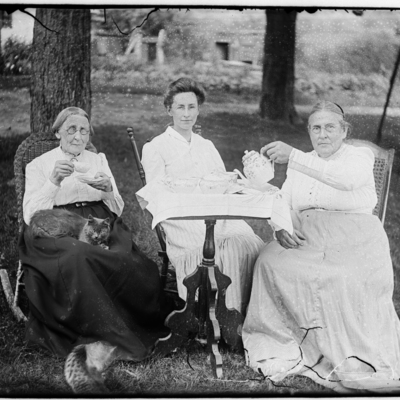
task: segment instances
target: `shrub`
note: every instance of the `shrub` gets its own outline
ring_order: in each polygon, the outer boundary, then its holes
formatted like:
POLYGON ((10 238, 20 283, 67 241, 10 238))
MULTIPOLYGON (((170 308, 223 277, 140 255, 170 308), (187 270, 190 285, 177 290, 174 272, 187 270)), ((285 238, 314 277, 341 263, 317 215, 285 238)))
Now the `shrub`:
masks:
POLYGON ((31 71, 31 44, 27 44, 19 41, 13 37, 9 37, 4 45, 3 54, 3 68, 1 72, 4 75, 29 75, 31 71))
POLYGON ((20 144, 28 135, 18 135, 14 136, 10 136, 0 137, 1 161, 9 161, 12 163, 16 152, 18 147, 20 144))
POLYGON ((377 15, 368 20, 367 16, 355 19, 350 16, 344 16, 340 18, 329 18, 318 20, 299 21, 297 25, 296 63, 305 65, 308 69, 334 74, 341 74, 345 73, 369 75, 375 73, 386 73, 392 70, 398 47, 398 34, 394 29, 397 24, 377 15))
POLYGON ((94 89, 98 86, 112 88, 123 88, 128 89, 133 92, 158 93, 162 93, 170 82, 184 76, 190 77, 198 81, 203 84, 206 90, 211 91, 215 90, 236 93, 259 92, 261 87, 261 75, 260 71, 253 70, 250 65, 238 66, 234 66, 222 63, 200 62, 195 63, 189 61, 181 60, 171 64, 166 64, 161 66, 153 65, 136 65, 128 60, 124 63, 122 61, 118 67, 118 61, 109 62, 116 68, 112 69, 108 67, 103 69, 92 70, 92 85, 94 89))

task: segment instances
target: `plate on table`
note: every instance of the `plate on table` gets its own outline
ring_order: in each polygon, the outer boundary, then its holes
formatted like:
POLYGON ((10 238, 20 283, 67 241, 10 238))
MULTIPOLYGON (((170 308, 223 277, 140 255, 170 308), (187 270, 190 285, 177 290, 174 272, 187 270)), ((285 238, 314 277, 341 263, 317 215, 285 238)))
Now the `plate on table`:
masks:
POLYGON ((239 192, 239 191, 234 193, 253 194, 259 194, 261 193, 274 194, 280 190, 279 188, 268 183, 265 184, 262 188, 253 186, 247 181, 241 179, 237 181, 237 185, 241 186, 243 191, 239 192))
POLYGON ((236 183, 234 183, 229 186, 224 193, 226 194, 230 194, 241 193, 245 188, 244 186, 236 183))

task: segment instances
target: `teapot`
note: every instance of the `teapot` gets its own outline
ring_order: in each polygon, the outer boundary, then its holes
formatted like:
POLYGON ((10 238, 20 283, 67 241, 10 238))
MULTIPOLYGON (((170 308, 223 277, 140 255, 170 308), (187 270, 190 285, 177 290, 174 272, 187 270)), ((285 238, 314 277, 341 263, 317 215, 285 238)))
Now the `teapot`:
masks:
POLYGON ((265 189, 268 185, 269 181, 274 178, 274 162, 263 155, 255 151, 248 151, 246 150, 244 155, 242 158, 244 176, 237 170, 233 171, 238 173, 245 183, 246 185, 256 189, 261 190, 265 189))

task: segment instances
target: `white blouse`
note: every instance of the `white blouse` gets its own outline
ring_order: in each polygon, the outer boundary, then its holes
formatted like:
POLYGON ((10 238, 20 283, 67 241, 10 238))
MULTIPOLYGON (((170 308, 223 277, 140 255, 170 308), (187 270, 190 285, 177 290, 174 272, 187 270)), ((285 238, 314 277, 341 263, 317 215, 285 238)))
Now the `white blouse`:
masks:
POLYGON ((51 151, 47 152, 31 161, 26 167, 26 177, 25 192, 23 202, 23 210, 25 223, 29 224, 31 217, 35 211, 43 209, 51 209, 55 206, 78 202, 104 201, 111 211, 120 216, 123 210, 124 203, 119 193, 113 176, 108 164, 106 157, 102 152, 98 154, 85 150, 77 157, 77 161, 89 163, 92 167, 85 175, 93 176, 98 172, 103 172, 110 177, 113 189, 111 192, 106 192, 92 188, 92 187, 79 181, 77 178, 78 173, 74 171, 72 175, 66 178, 62 181, 60 186, 53 184, 50 179, 56 160, 69 160, 72 158, 63 152, 59 146, 51 151))
POLYGON ((352 146, 343 143, 339 150, 327 159, 320 158, 314 150, 308 154, 294 148, 291 152, 287 171, 287 178, 282 187, 281 192, 286 200, 293 210, 302 210, 312 208, 318 208, 333 211, 340 211, 371 214, 377 202, 373 172, 374 162, 374 154, 369 148, 352 146))
MULTIPOLYGON (((192 177, 201 177, 215 170, 225 171, 225 166, 220 155, 212 142, 192 132, 190 143, 171 127, 168 127, 165 132, 156 137, 150 142, 143 145, 142 162, 147 182, 162 178, 167 175, 173 178, 192 177)), ((176 266, 178 257, 185 257, 202 246, 204 241, 205 227, 204 221, 199 220, 181 221, 170 220, 161 222, 167 237, 167 249, 169 257, 174 260, 176 266)), ((217 220, 214 233, 216 241, 235 236, 256 236, 250 226, 243 221, 217 220)))
POLYGON ((171 127, 168 127, 166 131, 143 146, 142 163, 146 176, 146 181, 149 182, 167 175, 173 178, 201 177, 215 170, 225 171, 225 167, 220 155, 212 142, 192 132, 190 143, 171 127))

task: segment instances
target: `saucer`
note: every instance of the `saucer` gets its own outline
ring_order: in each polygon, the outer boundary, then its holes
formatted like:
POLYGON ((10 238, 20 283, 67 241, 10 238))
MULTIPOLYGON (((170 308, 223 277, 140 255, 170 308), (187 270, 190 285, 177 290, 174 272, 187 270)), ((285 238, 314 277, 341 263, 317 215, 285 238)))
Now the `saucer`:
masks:
POLYGON ((273 194, 279 191, 280 190, 279 188, 268 183, 267 183, 261 187, 252 185, 247 181, 242 180, 244 179, 239 179, 236 184, 240 185, 243 189, 242 193, 243 192, 246 190, 247 193, 264 193, 273 194))
POLYGON ((100 182, 103 178, 99 177, 98 178, 94 178, 94 176, 77 175, 76 178, 81 182, 87 184, 91 184, 100 182))

